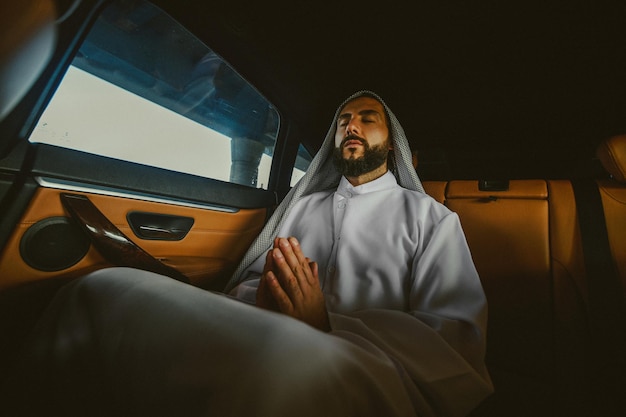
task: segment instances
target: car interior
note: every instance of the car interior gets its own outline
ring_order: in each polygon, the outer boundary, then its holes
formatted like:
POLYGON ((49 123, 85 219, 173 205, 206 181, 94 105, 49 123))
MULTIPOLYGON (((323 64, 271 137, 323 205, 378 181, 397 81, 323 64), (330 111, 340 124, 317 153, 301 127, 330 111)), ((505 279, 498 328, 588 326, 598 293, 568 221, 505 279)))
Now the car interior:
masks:
POLYGON ((471 416, 615 416, 624 414, 623 394, 626 371, 626 84, 622 78, 626 67, 626 6, 618 2, 447 2, 386 3, 381 11, 354 2, 276 5, 271 2, 35 0, 1 5, 0 101, 0 376, 6 371, 49 300, 63 284, 93 271, 116 265, 149 270, 212 291, 220 291, 273 210, 306 168, 328 129, 334 109, 349 94, 365 87, 379 93, 394 110, 416 150, 415 167, 427 193, 459 216, 488 301, 489 313, 486 362, 496 389, 471 416), (151 103, 143 122, 140 110, 126 111, 120 100, 151 103), (107 93, 111 98, 110 111, 99 106, 107 93), (224 172, 217 170, 218 160, 228 162, 224 172), (140 120, 141 130, 130 124, 140 120))

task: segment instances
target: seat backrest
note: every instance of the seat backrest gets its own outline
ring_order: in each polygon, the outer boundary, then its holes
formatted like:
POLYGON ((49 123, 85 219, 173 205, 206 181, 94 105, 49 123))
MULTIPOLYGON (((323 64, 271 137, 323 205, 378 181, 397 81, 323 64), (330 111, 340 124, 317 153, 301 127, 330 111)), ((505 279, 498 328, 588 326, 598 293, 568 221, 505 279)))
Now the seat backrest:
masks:
POLYGON ((506 415, 560 415, 564 412, 572 416, 581 415, 582 405, 587 400, 584 368, 581 364, 586 360, 586 343, 589 339, 585 299, 586 293, 584 264, 572 185, 569 181, 539 180, 511 180, 504 191, 481 189, 478 181, 450 181, 445 190, 445 205, 459 215, 475 264, 480 276, 489 304, 487 363, 495 383, 497 396, 485 406, 492 407, 486 415, 500 415, 511 412, 511 406, 519 407, 515 413, 506 415))
POLYGON ((446 181, 422 181, 422 184, 426 193, 432 197, 438 202, 443 204, 445 199, 445 194, 447 183, 446 181))
MULTIPOLYGON (((558 415, 581 416, 593 414, 595 398, 590 394, 594 389, 590 376, 597 365, 591 353, 595 342, 590 322, 588 280, 573 183, 568 180, 510 180, 505 191, 489 190, 479 187, 480 181, 452 181, 446 182, 424 182, 426 192, 458 214, 488 300, 489 316, 487 342, 487 364, 494 380, 496 394, 471 416, 517 415, 554 416, 558 415)), ((597 156, 611 177, 598 180, 612 257, 626 298, 626 134, 608 139, 598 147, 597 156)))
POLYGON ((489 347, 488 358, 491 365, 509 371, 537 377, 543 376, 553 367, 552 324, 544 318, 552 316, 552 295, 548 193, 546 180, 515 180, 509 182, 507 191, 484 191, 479 188, 479 181, 452 181, 448 183, 445 204, 459 215, 477 269, 482 280, 489 303, 489 347), (518 352, 514 357, 509 352, 518 352))
POLYGON ((610 247, 617 271, 621 279, 622 287, 626 298, 626 135, 612 137, 601 143, 597 150, 597 155, 606 171, 610 174, 611 178, 598 181, 606 221, 610 247))

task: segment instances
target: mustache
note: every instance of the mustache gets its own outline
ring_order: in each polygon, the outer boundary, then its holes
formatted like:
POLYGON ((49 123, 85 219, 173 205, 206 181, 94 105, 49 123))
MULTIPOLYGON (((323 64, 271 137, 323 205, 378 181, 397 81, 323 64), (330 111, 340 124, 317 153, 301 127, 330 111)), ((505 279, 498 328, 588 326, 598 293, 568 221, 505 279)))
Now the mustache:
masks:
POLYGON ((363 146, 367 146, 367 144, 366 140, 353 134, 346 136, 342 141, 340 145, 340 149, 344 147, 346 142, 353 140, 359 141, 363 146))

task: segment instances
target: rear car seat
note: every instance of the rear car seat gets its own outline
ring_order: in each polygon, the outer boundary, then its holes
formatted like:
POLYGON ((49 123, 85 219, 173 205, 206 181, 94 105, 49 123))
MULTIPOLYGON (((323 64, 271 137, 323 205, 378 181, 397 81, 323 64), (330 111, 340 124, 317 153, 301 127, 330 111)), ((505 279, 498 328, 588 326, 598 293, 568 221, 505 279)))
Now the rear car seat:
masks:
POLYGON ((620 411, 615 415, 626 415, 626 399, 623 394, 626 384, 626 166, 626 134, 607 139, 597 148, 597 156, 610 177, 597 181, 602 218, 607 227, 602 242, 597 244, 598 248, 603 248, 604 258, 596 254, 597 250, 591 250, 597 263, 602 265, 594 268, 597 272, 589 278, 589 297, 592 338, 590 351, 593 359, 592 375, 595 389, 594 393, 599 403, 610 404, 611 409, 602 412, 607 415, 615 409, 620 411))
POLYGON ((610 174, 611 178, 598 181, 607 227, 610 248, 618 274, 621 280, 624 295, 626 299, 626 134, 610 138, 602 143, 597 150, 597 155, 606 171, 610 174))
POLYGON ((443 204, 445 199, 445 192, 447 185, 447 181, 423 181, 422 184, 426 193, 432 197, 438 202, 443 204))
MULTIPOLYGON (((590 307, 588 297, 588 281, 575 196, 571 180, 513 180, 508 182, 484 183, 477 181, 423 182, 426 191, 459 215, 489 302, 489 317, 487 363, 494 379, 495 393, 474 412, 473 416, 592 416, 598 410, 592 393, 596 392, 592 376, 597 362, 593 353, 597 343, 590 322, 590 307)), ((621 293, 626 295, 626 154, 626 134, 604 141, 596 154, 612 178, 597 180, 607 226, 610 250, 621 284, 621 293)), ((615 317, 616 332, 620 331, 626 317, 615 317)))
POLYGON ((508 415, 538 415, 537 410, 544 411, 546 415, 551 415, 550 407, 554 397, 555 344, 554 339, 552 274, 550 252, 550 225, 547 181, 542 180, 515 180, 493 185, 476 181, 451 181, 448 185, 444 203, 459 216, 489 303, 489 321, 487 339, 487 363, 494 381, 496 393, 482 405, 479 415, 497 415, 504 412, 508 415))

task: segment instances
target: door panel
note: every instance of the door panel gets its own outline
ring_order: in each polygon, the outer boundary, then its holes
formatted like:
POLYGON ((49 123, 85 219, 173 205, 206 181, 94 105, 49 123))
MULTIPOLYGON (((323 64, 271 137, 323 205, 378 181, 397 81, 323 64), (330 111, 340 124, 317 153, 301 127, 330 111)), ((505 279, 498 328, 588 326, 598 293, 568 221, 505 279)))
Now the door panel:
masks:
MULTIPOLYGON (((178 203, 144 201, 136 198, 114 196, 91 193, 82 193, 123 233, 138 246, 165 264, 176 269, 188 277, 193 285, 209 288, 216 286, 218 281, 229 274, 263 226, 267 212, 265 208, 235 210, 231 212, 183 206, 178 203), (147 240, 136 237, 126 218, 132 212, 144 212, 153 214, 193 218, 193 225, 185 237, 177 241, 147 240)), ((77 263, 55 271, 37 269, 27 263, 23 242, 28 238, 28 231, 48 218, 50 231, 55 226, 54 219, 71 217, 62 205, 60 194, 75 191, 40 187, 10 238, 0 260, 0 290, 35 281, 59 278, 69 278, 82 275, 91 271, 112 265, 91 246, 86 253, 77 263)), ((30 246, 32 251, 55 250, 54 245, 63 245, 72 236, 68 229, 62 229, 51 237, 41 232, 41 240, 49 239, 30 246)))
POLYGON ((61 284, 93 271, 112 266, 111 260, 98 251, 61 202, 62 193, 84 195, 121 233, 150 256, 184 274, 192 285, 219 291, 263 226, 268 214, 277 204, 277 195, 286 193, 297 147, 295 126, 215 53, 183 27, 145 1, 119 1, 83 0, 71 6, 73 11, 57 22, 58 34, 56 49, 46 69, 15 109, 0 122, 0 340, 0 374, 61 284), (160 240, 158 229, 139 238, 127 220, 130 213, 147 213, 137 226, 173 229, 175 240, 160 240), (156 220, 162 217, 192 219, 191 227, 156 220))

